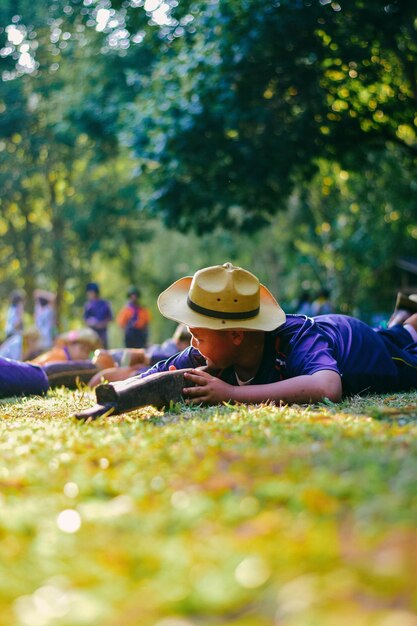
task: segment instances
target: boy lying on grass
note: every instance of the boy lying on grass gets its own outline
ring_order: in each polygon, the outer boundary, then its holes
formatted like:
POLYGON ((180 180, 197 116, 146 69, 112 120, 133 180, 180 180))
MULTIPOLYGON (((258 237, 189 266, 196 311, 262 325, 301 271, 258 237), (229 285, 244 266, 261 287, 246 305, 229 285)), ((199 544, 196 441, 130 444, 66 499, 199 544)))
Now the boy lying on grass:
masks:
POLYGON ((159 296, 158 305, 160 312, 166 317, 188 326, 192 336, 191 346, 167 360, 160 362, 143 374, 142 378, 154 373, 174 369, 193 368, 192 372, 185 374, 196 386, 182 390, 187 402, 215 404, 224 401, 259 403, 268 401, 290 403, 313 403, 327 399, 338 403, 344 395, 368 392, 382 393, 417 388, 417 313, 385 330, 375 330, 359 320, 345 315, 331 314, 310 318, 303 315, 286 315, 268 289, 251 273, 229 263, 199 270, 194 276, 179 279, 159 296), (205 364, 216 371, 216 376, 194 369, 205 364))
MULTIPOLYGON (((90 360, 90 353, 101 345, 100 337, 90 328, 81 328, 59 335, 56 339, 51 349, 25 362, 0 357, 0 397, 18 395, 43 394, 50 388, 52 370, 48 368, 57 363, 68 364, 68 375, 65 379, 61 376, 64 385, 72 376, 75 384, 76 377, 84 376, 90 378, 98 370, 90 360), (81 362, 84 366, 83 371, 78 370, 81 362)), ((64 366, 61 371, 65 370, 64 366)))
POLYGON ((101 346, 101 342, 99 337, 96 332, 89 328, 80 328, 61 334, 55 339, 54 344, 51 349, 28 361, 33 364, 42 366, 48 363, 59 362, 68 362, 86 360, 90 360, 90 354, 101 346))

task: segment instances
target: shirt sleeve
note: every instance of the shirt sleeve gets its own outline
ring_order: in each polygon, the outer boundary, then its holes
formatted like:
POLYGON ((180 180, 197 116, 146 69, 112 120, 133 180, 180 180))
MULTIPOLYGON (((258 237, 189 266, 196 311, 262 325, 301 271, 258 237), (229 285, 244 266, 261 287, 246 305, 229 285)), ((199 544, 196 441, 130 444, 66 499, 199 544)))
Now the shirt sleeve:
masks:
POLYGON ((331 370, 341 375, 340 369, 337 362, 334 347, 331 340, 325 335, 320 330, 314 323, 306 324, 294 335, 290 341, 286 369, 286 378, 290 378, 302 375, 310 375, 323 370, 331 370))
POLYGON ((140 377, 143 378, 149 375, 169 370, 170 366, 174 366, 176 369, 193 368, 202 366, 207 364, 204 358, 194 347, 189 346, 183 351, 176 354, 168 359, 159 362, 145 372, 140 373, 140 377))

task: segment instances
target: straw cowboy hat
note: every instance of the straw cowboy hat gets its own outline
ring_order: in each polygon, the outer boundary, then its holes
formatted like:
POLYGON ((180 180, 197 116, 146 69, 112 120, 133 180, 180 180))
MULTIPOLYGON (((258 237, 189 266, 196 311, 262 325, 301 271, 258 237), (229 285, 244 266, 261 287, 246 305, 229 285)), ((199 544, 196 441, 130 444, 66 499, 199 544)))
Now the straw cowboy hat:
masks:
POLYGON ((258 278, 248 271, 229 263, 205 268, 196 272, 193 277, 185 277, 175 282, 158 297, 158 308, 164 316, 191 327, 218 330, 237 328, 252 330, 271 331, 283 324, 286 318, 285 314, 275 299, 266 287, 259 283, 258 278))

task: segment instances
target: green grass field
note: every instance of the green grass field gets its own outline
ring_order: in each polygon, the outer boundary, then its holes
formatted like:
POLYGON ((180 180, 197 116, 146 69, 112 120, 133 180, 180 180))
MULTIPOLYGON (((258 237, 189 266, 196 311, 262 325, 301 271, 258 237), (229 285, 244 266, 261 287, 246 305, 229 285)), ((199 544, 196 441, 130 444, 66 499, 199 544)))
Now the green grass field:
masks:
POLYGON ((242 626, 417 626, 417 393, 355 399, 339 405, 276 408, 271 406, 190 408, 181 405, 166 413, 149 408, 83 425, 71 416, 94 402, 88 391, 56 391, 43 398, 1 401, 0 478, 0 626, 205 626, 229 624, 242 626))

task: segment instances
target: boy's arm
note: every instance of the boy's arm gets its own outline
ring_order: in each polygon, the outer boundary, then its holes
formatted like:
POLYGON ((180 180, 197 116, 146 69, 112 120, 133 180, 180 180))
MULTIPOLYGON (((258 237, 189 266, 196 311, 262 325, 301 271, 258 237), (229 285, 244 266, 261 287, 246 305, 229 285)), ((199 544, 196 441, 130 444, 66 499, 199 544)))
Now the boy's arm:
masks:
POLYGON ((150 375, 174 369, 198 368, 207 364, 203 356, 194 348, 190 346, 184 350, 171 356, 170 358, 162 360, 158 362, 145 372, 139 373, 141 378, 144 378, 150 375))
POLYGON ((196 371, 184 374, 197 386, 184 389, 183 394, 192 403, 201 403, 216 404, 223 401, 231 401, 243 403, 262 403, 267 401, 289 403, 313 403, 321 401, 326 398, 334 402, 340 402, 342 395, 341 377, 337 372, 330 370, 321 370, 311 375, 302 375, 289 379, 270 384, 234 386, 226 383, 220 379, 212 376, 206 372, 196 371))

